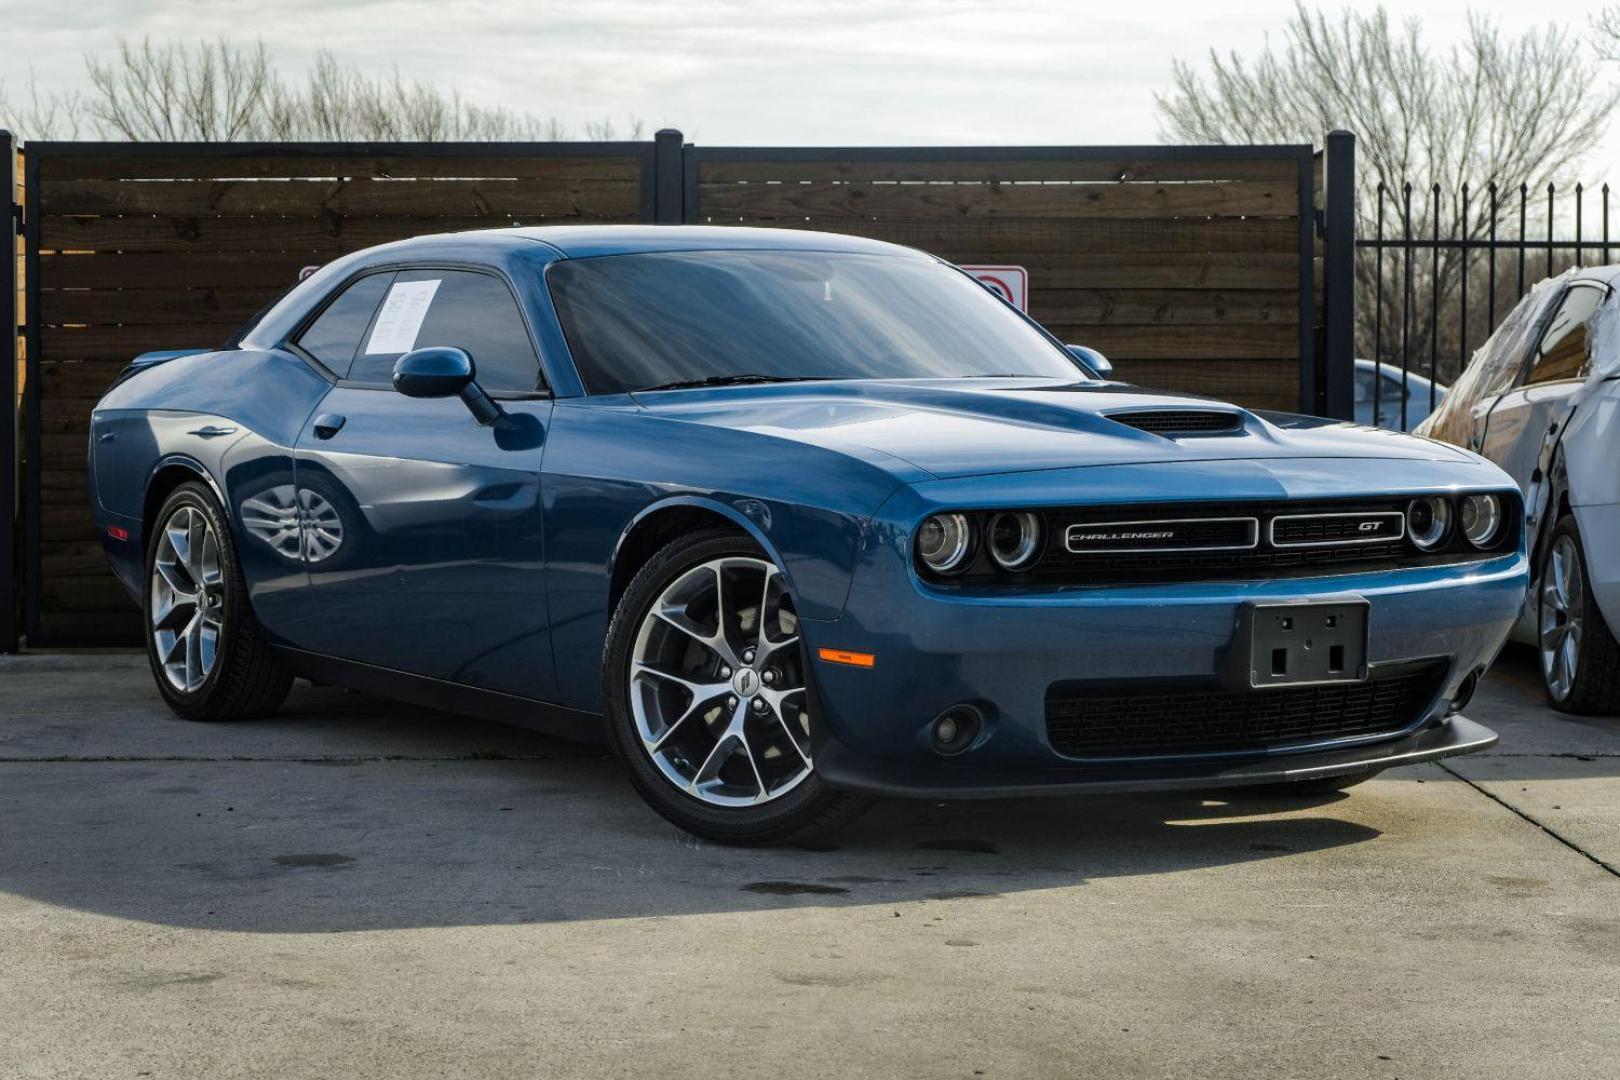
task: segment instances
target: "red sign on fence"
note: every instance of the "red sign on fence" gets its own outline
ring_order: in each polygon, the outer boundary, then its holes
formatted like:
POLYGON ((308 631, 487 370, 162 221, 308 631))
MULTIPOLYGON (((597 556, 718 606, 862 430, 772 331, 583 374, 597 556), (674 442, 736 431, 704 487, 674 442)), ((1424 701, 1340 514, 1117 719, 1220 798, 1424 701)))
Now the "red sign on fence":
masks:
POLYGON ((1024 267, 1012 265, 986 265, 976 266, 964 265, 960 267, 1020 311, 1028 311, 1028 274, 1024 267))

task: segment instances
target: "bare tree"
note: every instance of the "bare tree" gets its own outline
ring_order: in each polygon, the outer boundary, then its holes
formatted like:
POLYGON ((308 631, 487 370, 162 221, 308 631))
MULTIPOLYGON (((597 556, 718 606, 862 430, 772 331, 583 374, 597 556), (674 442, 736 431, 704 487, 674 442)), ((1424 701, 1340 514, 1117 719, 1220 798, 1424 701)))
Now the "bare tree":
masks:
MULTIPOLYGON (((1465 42, 1440 54, 1426 46, 1418 19, 1394 25, 1383 6, 1368 14, 1345 9, 1334 18, 1298 3, 1279 44, 1267 43, 1254 58, 1210 53, 1204 74, 1180 60, 1174 66, 1173 91, 1156 97, 1164 134, 1178 140, 1226 143, 1318 142, 1332 129, 1347 128, 1358 136, 1358 215, 1363 236, 1375 229, 1383 187, 1386 230, 1404 227, 1403 184, 1412 184, 1412 229, 1416 235, 1482 238, 1492 226, 1491 204, 1484 194, 1493 182, 1502 190, 1498 221, 1517 216, 1520 185, 1536 193, 1592 152, 1620 101, 1620 88, 1598 81, 1596 64, 1571 31, 1551 24, 1512 37, 1486 16, 1471 12, 1465 42), (1467 183, 1475 195, 1464 218, 1460 194, 1467 183)), ((1439 267, 1416 267, 1418 303, 1449 306, 1465 269, 1455 251, 1442 252, 1439 267)), ((1408 356, 1428 355, 1430 326, 1425 321, 1408 345, 1408 356)), ((1376 273, 1375 259, 1362 259, 1358 266, 1358 283, 1376 273)), ((1357 305, 1364 322, 1373 319, 1371 304, 1357 305)))
POLYGON ((1591 26, 1594 40, 1599 56, 1606 60, 1620 61, 1620 5, 1611 5, 1603 8, 1591 18, 1591 26))
MULTIPOLYGON (((76 138, 83 131, 105 138, 141 141, 307 140, 312 141, 550 141, 570 138, 568 127, 556 118, 468 101, 457 91, 406 78, 398 71, 375 77, 323 50, 317 53, 307 76, 294 80, 281 75, 262 40, 243 47, 226 40, 195 43, 143 40, 138 44, 120 39, 115 55, 105 58, 85 56, 88 90, 41 94, 31 77, 27 101, 12 103, 0 84, 0 121, 29 138, 76 138)), ((582 125, 585 140, 600 141, 619 138, 612 120, 591 120, 582 125)), ((632 119, 627 138, 639 138, 645 125, 632 119)))
POLYGON ((226 40, 189 46, 175 41, 156 45, 146 38, 137 46, 121 38, 115 59, 85 58, 90 86, 89 115, 104 134, 134 141, 230 141, 253 136, 267 100, 277 82, 268 51, 262 41, 249 48, 236 47, 226 40))
POLYGON ((39 87, 34 69, 30 66, 26 98, 12 100, 4 83, 0 81, 0 128, 35 139, 56 140, 72 140, 78 138, 85 127, 86 109, 82 94, 76 91, 44 91, 39 87))

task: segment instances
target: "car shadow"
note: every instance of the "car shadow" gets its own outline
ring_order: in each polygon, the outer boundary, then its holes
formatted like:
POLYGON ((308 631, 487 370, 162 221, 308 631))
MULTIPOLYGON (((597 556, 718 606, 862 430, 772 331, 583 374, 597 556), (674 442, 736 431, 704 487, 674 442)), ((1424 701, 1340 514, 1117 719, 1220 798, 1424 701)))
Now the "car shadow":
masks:
MULTIPOLYGON (((0 890, 47 904, 155 924, 257 933, 322 933, 397 928, 557 922, 767 910, 805 905, 873 906, 1008 895, 1117 877, 1152 875, 1299 855, 1374 839, 1377 829, 1319 813, 1322 803, 1269 799, 1091 797, 950 803, 886 801, 831 842, 786 849, 735 849, 696 840, 662 821, 641 802, 610 759, 552 756, 553 742, 535 735, 529 757, 460 755, 431 759, 68 761, 0 764, 0 890)), ((478 747, 482 735, 446 737, 451 747, 478 747)))

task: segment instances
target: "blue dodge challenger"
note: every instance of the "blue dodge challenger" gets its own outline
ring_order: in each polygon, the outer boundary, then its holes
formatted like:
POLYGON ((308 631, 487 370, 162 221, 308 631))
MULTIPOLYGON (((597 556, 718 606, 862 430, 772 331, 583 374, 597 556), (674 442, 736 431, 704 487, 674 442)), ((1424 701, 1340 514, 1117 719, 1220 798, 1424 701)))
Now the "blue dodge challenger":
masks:
POLYGON ((90 462, 93 509, 114 571, 142 605, 156 687, 180 717, 226 721, 275 711, 297 676, 609 743, 645 800, 681 828, 741 844, 800 841, 853 819, 877 795, 944 797, 1185 788, 1339 789, 1389 767, 1487 748, 1496 736, 1458 714, 1519 613, 1528 581, 1520 497, 1509 477, 1475 454, 1414 437, 1140 389, 1113 381, 1100 354, 1060 342, 948 263, 913 250, 855 238, 795 231, 625 226, 516 229, 416 238, 343 257, 305 279, 220 349, 151 353, 138 358, 94 410, 90 462))

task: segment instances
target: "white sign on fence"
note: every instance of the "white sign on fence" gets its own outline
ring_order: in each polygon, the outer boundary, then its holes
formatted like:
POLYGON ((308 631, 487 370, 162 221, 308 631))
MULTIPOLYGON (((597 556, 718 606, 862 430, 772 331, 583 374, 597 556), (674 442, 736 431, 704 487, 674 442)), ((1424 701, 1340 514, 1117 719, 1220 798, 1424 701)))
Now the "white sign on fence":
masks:
POLYGON ((976 266, 964 265, 960 268, 974 277, 1017 309, 1028 312, 1028 274, 1024 267, 1009 265, 988 265, 976 266))

